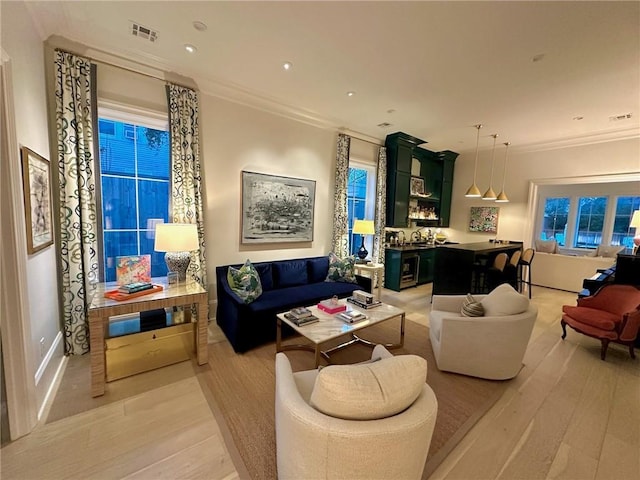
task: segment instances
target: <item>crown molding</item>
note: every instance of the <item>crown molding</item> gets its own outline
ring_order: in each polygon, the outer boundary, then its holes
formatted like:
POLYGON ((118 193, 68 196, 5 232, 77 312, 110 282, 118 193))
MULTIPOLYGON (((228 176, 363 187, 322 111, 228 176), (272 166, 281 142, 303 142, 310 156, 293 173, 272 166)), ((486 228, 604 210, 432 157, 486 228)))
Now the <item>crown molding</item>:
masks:
POLYGON ((640 127, 637 126, 603 132, 596 132, 574 137, 570 137, 521 145, 511 146, 512 150, 521 153, 537 152, 551 150, 576 147, 609 142, 640 138, 640 127))

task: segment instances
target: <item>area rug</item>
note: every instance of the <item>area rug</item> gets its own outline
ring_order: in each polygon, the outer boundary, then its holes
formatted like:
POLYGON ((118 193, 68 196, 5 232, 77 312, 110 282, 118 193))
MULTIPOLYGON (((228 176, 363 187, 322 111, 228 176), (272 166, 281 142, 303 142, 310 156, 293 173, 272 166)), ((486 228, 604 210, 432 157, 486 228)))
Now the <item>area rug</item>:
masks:
MULTIPOLYGON (((269 344, 242 354, 235 354, 227 341, 209 345, 209 369, 197 374, 203 388, 213 400, 252 479, 277 479, 274 409, 275 375, 274 365, 275 345, 269 344)), ((438 413, 434 432, 423 475, 426 480, 447 455, 486 411, 497 401, 507 388, 509 381, 490 381, 441 372, 437 369, 430 343, 428 328, 407 320, 404 347, 392 351, 395 355, 411 353, 419 355, 428 361, 428 383, 434 391, 438 401, 438 413)), ((392 320, 374 326, 362 332, 363 337, 378 343, 397 342, 399 335, 399 321, 392 320)), ((332 362, 344 364, 366 360, 370 357, 371 349, 361 345, 353 345, 332 355, 332 362)), ((313 368, 313 354, 305 351, 286 351, 295 372, 313 368)))

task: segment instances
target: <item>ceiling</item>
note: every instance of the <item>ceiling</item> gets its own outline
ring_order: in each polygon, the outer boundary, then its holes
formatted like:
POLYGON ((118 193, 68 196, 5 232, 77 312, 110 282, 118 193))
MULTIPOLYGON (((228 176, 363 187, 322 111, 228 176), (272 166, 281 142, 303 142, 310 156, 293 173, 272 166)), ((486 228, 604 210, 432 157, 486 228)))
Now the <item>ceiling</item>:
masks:
POLYGON ((311 2, 241 2, 107 2, 45 2, 26 3, 44 39, 54 33, 96 49, 193 78, 203 92, 258 106, 321 125, 334 127, 383 140, 388 133, 402 131, 427 141, 426 149, 460 151, 474 148, 476 131, 472 125, 482 123, 481 144, 490 145, 492 133, 499 133, 498 142, 509 141, 515 146, 549 144, 588 137, 592 139, 637 136, 640 131, 640 2, 455 2, 311 2), (157 31, 155 43, 130 35, 130 20, 157 31), (194 20, 207 24, 206 32, 194 29, 194 20), (197 52, 188 55, 183 46, 188 43, 197 47, 197 52), (632 113, 632 117, 613 121, 609 117, 632 113), (281 67, 286 60, 294 64, 288 72, 281 67))

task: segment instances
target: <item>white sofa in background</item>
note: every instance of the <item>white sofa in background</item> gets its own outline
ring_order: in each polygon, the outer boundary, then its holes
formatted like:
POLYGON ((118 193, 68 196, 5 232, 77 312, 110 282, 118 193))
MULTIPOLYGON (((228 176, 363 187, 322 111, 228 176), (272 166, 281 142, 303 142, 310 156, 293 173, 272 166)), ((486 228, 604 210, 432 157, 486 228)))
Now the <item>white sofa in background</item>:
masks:
POLYGON ((437 412, 437 402, 434 392, 426 383, 427 364, 423 358, 412 355, 393 356, 379 344, 372 353, 372 363, 352 365, 334 365, 318 369, 293 373, 288 359, 284 353, 276 353, 276 394, 275 399, 276 447, 278 478, 282 480, 343 479, 417 480, 421 478, 434 429, 437 412))
POLYGON ((485 315, 474 317, 462 316, 461 311, 466 295, 433 295, 429 321, 430 339, 437 365, 440 370, 493 380, 503 380, 515 377, 522 368, 522 362, 538 312, 537 307, 507 284, 503 284, 487 295, 473 295, 474 299, 484 305, 485 315), (494 292, 506 295, 503 302, 499 298, 493 302, 493 308, 487 308, 487 297, 497 298, 494 292))
POLYGON ((582 289, 583 279, 591 277, 597 273, 597 269, 606 269, 614 266, 617 258, 605 257, 579 256, 566 255, 558 253, 553 254, 540 252, 536 251, 531 268, 532 285, 574 292, 580 292, 582 289))

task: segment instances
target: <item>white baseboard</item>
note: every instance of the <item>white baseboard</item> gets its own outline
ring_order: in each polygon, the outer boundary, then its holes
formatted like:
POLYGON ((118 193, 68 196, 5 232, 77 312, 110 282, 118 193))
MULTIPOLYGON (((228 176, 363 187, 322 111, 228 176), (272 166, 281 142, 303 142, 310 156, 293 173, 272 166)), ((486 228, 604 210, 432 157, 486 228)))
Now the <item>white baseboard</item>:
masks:
POLYGON ((37 399, 37 406, 38 410, 37 419, 40 420, 52 401, 55 395, 67 362, 67 358, 64 354, 63 341, 63 336, 62 332, 58 332, 49 350, 48 350, 35 374, 35 379, 37 399))

